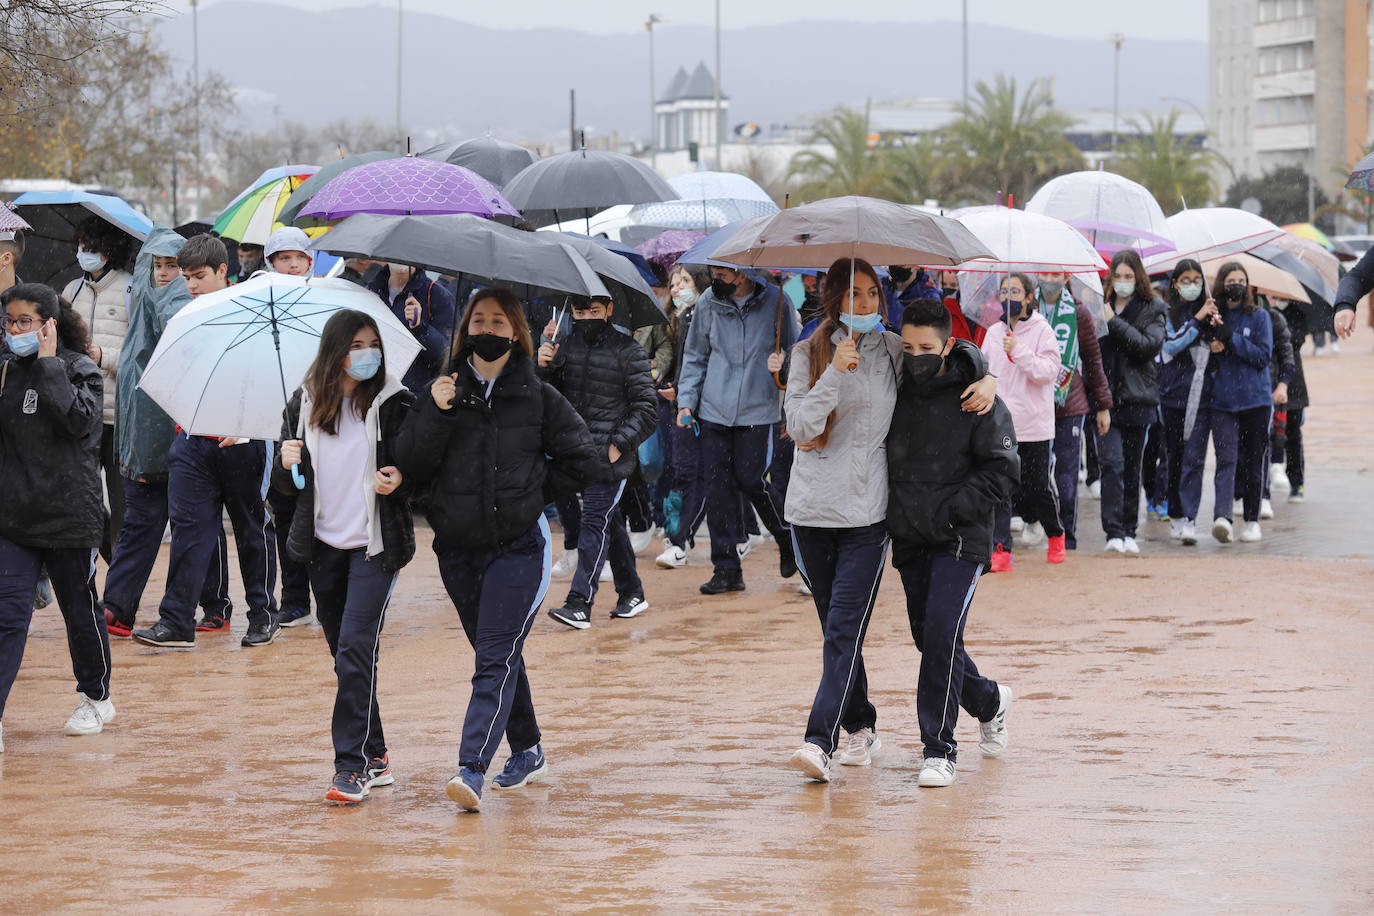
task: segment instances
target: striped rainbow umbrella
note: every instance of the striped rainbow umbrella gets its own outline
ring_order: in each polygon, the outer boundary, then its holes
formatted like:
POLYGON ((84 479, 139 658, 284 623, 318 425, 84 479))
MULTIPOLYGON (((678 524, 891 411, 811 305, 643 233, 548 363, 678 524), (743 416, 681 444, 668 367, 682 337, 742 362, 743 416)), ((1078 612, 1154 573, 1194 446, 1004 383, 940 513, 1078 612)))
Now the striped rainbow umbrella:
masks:
MULTIPOLYGON (((241 194, 220 213, 211 230, 223 237, 243 243, 263 245, 274 230, 284 226, 279 217, 287 200, 296 189, 319 169, 315 166, 298 166, 283 170, 270 170, 256 184, 241 194)), ((314 237, 323 230, 306 233, 314 237)))
POLYGON ((1317 243, 1329 251, 1333 251, 1335 246, 1329 237, 1321 230, 1310 222, 1283 225, 1281 228, 1285 231, 1304 239, 1317 243))

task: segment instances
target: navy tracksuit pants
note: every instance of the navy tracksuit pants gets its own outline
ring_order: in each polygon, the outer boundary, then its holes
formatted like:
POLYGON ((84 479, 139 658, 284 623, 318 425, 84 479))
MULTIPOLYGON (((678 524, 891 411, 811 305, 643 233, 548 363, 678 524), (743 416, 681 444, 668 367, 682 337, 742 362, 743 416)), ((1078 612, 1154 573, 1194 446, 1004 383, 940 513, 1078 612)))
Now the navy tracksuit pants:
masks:
POLYGON ((1101 490, 1100 515, 1104 532, 1109 540, 1135 536, 1138 529, 1140 496, 1144 450, 1149 426, 1121 426, 1113 416, 1113 424, 1106 436, 1095 436, 1101 474, 1101 490))
POLYGON ((278 560, 281 583, 281 595, 280 606, 283 610, 302 609, 310 611, 310 595, 312 586, 309 565, 300 562, 288 554, 286 533, 290 532, 297 502, 296 494, 286 494, 270 488, 267 497, 276 531, 283 532, 283 536, 277 539, 278 560))
POLYGON ((66 626, 68 644, 77 690, 95 700, 108 700, 111 668, 108 634, 96 601, 95 586, 95 548, 46 549, 20 545, 0 535, 0 718, 21 665, 34 608, 34 594, 42 569, 46 570, 66 626))
MULTIPOLYGON (((1017 443, 1021 465, 1021 473, 1017 493, 1025 506, 1024 515, 1026 520, 1040 523, 1048 537, 1056 537, 1066 533, 1060 522, 1060 504, 1054 469, 1054 442, 1050 440, 1017 443)), ((1010 553, 1014 550, 1010 527, 1014 497, 1008 499, 994 511, 994 542, 1010 553)))
POLYGON ((539 743, 541 736, 536 719, 522 649, 548 588, 552 564, 552 542, 548 522, 542 516, 529 532, 497 552, 472 552, 448 547, 436 540, 434 547, 442 580, 475 653, 472 689, 462 731, 459 765, 486 772, 504 733, 513 752, 530 749, 539 743))
POLYGON ((594 603, 603 566, 610 562, 616 593, 622 596, 643 595, 642 583, 637 573, 634 553, 631 547, 625 519, 619 505, 626 487, 625 480, 615 483, 590 485, 582 494, 577 546, 578 566, 569 590, 569 599, 576 598, 590 606, 594 603))
POLYGON ((1066 549, 1077 549, 1076 532, 1079 482, 1078 475, 1080 466, 1085 416, 1080 416, 1056 418, 1056 436, 1053 447, 1054 485, 1057 491, 1059 503, 1059 521, 1064 532, 1066 549))
POLYGON ((866 674, 862 654, 862 645, 873 610, 886 561, 889 538, 883 522, 863 527, 839 529, 793 525, 792 532, 798 568, 812 593, 824 637, 821 678, 808 721, 805 740, 831 755, 837 745, 841 726, 848 733, 876 726, 876 710, 868 698, 866 674))
POLYGON ((336 772, 362 773, 368 760, 387 754, 376 696, 380 635, 397 574, 384 570, 381 557, 367 558, 367 548, 342 550, 315 540, 313 559, 306 565, 315 597, 316 614, 334 660, 337 688, 331 726, 336 772))
POLYGON ((997 683, 982 676, 965 651, 963 637, 969 609, 983 565, 945 553, 898 547, 896 565, 902 578, 912 634, 921 656, 917 693, 918 720, 926 758, 957 759, 954 731, 960 706, 981 722, 991 721, 1000 706, 1000 694, 997 683))
POLYGON ((247 616, 250 625, 264 623, 275 610, 276 559, 275 530, 264 503, 269 444, 259 441, 221 448, 217 440, 178 433, 170 450, 168 492, 172 539, 166 589, 158 613, 181 637, 194 638, 194 606, 202 590, 207 569, 222 531, 222 510, 229 513, 248 606, 247 616))
POLYGON ((741 569, 738 546, 747 537, 740 495, 757 511, 760 519, 785 551, 791 543, 789 527, 782 518, 783 496, 766 477, 773 457, 774 431, 772 424, 730 427, 699 420, 702 431, 702 460, 705 466, 706 494, 713 566, 717 571, 741 569))
POLYGON ((704 447, 700 436, 690 428, 675 427, 672 432, 674 469, 674 488, 682 494, 677 531, 669 532, 671 543, 685 550, 694 543, 695 534, 706 516, 707 507, 705 466, 703 460, 704 447))
MULTIPOLYGON (((112 612, 117 620, 127 624, 134 623, 144 591, 161 546, 168 519, 168 486, 165 481, 147 482, 124 478, 123 487, 125 498, 124 522, 115 545, 113 560, 106 574, 102 604, 112 612)), ((227 542, 221 524, 218 528, 217 545, 211 556, 200 598, 200 605, 207 617, 229 618, 233 608, 228 595, 227 542)))

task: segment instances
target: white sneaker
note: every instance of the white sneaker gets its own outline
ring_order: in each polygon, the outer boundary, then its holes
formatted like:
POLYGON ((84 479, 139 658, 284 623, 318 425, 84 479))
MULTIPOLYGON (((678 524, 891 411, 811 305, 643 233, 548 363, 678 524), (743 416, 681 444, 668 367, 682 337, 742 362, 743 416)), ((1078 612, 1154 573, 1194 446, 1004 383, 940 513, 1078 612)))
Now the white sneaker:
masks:
POLYGON ((655 560, 655 564, 660 568, 669 569, 680 568, 687 565, 688 559, 686 551, 682 548, 670 544, 655 560))
POLYGON ((1025 523, 1022 517, 1018 516, 1012 516, 1010 523, 1010 531, 1014 534, 1021 533, 1025 527, 1025 523))
POLYGON ((1333 354, 1339 354, 1341 350, 1338 340, 1332 339, 1330 346, 1330 352, 1333 354))
POLYGON ((984 757, 1000 757, 1007 747, 1009 742, 1006 720, 1014 698, 1013 691, 1007 686, 998 684, 1000 699, 998 711, 990 722, 979 722, 980 736, 979 747, 984 757))
POLYGON ((3 724, 4 723, 0 722, 0 753, 4 753, 3 732, 3 724))
POLYGON ((1256 521, 1245 523, 1239 536, 1239 541, 1246 543, 1255 543, 1262 540, 1262 533, 1260 524, 1256 521))
POLYGON ((654 531, 651 529, 643 532, 629 531, 629 537, 630 545, 634 554, 639 555, 650 546, 655 536, 654 531))
POLYGON ((1274 511, 1272 503, 1270 499, 1262 499, 1259 514, 1260 520, 1269 520, 1274 518, 1274 511))
POLYGON ((1321 357, 1326 355, 1327 351, 1323 346, 1314 346, 1313 356, 1317 357, 1321 357))
POLYGON ((789 760, 788 766, 801 772, 812 780, 827 783, 831 781, 830 757, 815 744, 808 742, 801 746, 789 760))
POLYGON ((955 780, 955 763, 944 758, 925 758, 918 776, 918 787, 946 787, 952 785, 955 780))
POLYGON ((1122 540, 1123 548, 1123 552, 1128 555, 1140 555, 1140 548, 1135 538, 1131 537, 1127 537, 1122 540))
POLYGON ((571 579, 576 572, 578 553, 576 549, 562 551, 561 555, 552 568, 551 575, 553 579, 571 579))
POLYGON ((748 556, 754 548, 764 543, 765 538, 761 535, 749 535, 746 541, 740 543, 737 547, 740 559, 742 560, 748 556))
POLYGON ((1125 548, 1124 540, 1120 538, 1111 538, 1106 542, 1105 549, 1106 553, 1125 553, 1125 548))
POLYGON ((1100 480, 1091 482, 1088 487, 1088 492, 1091 499, 1101 499, 1101 484, 1100 480))
POLYGON ((813 592, 804 580, 799 583, 797 590, 799 595, 806 597, 813 597, 813 592))
POLYGON ((110 700, 95 700, 81 693, 79 703, 71 716, 64 725, 64 734, 70 736, 94 735, 100 733, 105 725, 115 718, 115 708, 110 700))
POLYGON ((834 757, 841 765, 866 767, 871 765, 873 755, 883 747, 873 728, 864 728, 849 735, 846 747, 834 757))
POLYGON ((1271 490, 1281 490, 1288 491, 1292 488, 1286 473, 1286 465, 1278 463, 1271 463, 1270 470, 1270 484, 1271 490))
POLYGON ((1036 547, 1045 543, 1046 535, 1042 524, 1038 522, 1034 522, 1025 525, 1021 537, 1021 544, 1026 547, 1036 547))
POLYGON ((604 583, 613 581, 613 573, 609 561, 604 563, 598 578, 600 582, 604 583))
POLYGON ((1184 520, 1183 527, 1180 536, 1181 543, 1186 546, 1195 546, 1198 542, 1194 520, 1184 520))
POLYGON ((1171 519, 1170 524, 1170 537, 1172 540, 1181 541, 1185 531, 1189 523, 1183 519, 1171 519))
POLYGON ((1215 539, 1222 544, 1230 543, 1232 539, 1233 529, 1231 521, 1225 518, 1219 518, 1214 521, 1212 532, 1215 539))

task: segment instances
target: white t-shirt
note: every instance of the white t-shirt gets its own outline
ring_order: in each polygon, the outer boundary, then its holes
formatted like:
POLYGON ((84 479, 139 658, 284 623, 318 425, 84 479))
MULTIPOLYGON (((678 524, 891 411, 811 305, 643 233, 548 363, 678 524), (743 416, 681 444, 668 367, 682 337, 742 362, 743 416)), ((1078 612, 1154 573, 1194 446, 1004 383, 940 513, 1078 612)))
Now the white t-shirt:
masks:
POLYGON ((369 452, 365 422, 356 415, 351 398, 344 397, 341 402, 336 435, 329 435, 321 430, 312 460, 316 480, 315 493, 315 537, 334 548, 347 550, 367 546, 370 540, 367 508, 368 496, 366 487, 370 485, 368 470, 369 452))

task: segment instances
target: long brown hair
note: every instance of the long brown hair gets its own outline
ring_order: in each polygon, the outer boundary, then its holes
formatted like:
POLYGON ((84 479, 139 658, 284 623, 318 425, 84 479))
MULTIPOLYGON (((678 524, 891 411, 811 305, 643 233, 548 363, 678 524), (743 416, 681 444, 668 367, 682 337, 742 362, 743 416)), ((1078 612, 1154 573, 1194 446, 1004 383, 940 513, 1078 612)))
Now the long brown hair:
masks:
MULTIPOLYGON (((346 309, 334 313, 327 321, 321 335, 319 350, 304 379, 303 386, 312 399, 309 424, 330 435, 336 435, 342 404, 343 395, 340 381, 345 371, 344 364, 350 353, 353 339, 360 330, 368 328, 377 334, 380 348, 381 334, 373 317, 361 311, 346 309)), ((352 408, 359 419, 363 419, 385 384, 385 353, 383 349, 382 364, 372 378, 359 382, 352 396, 352 408)))
MULTIPOLYGON (((873 266, 862 259, 841 258, 835 261, 826 273, 821 296, 822 320, 813 333, 801 345, 806 351, 811 382, 813 386, 834 358, 835 345, 830 338, 841 325, 840 314, 853 284, 851 271, 864 274, 871 278, 882 295, 882 284, 873 266)), ((822 448, 827 444, 836 414, 832 411, 820 436, 806 444, 822 448)))
POLYGON ((515 348, 529 358, 533 358, 534 350, 530 332, 524 309, 520 301, 512 291, 503 287, 490 287, 479 290, 473 294, 463 314, 456 336, 453 351, 450 355, 451 360, 462 351, 476 304, 486 300, 494 300, 504 313, 514 332, 515 348))
POLYGON ((1127 303, 1123 302, 1118 304, 1114 286, 1115 268, 1124 263, 1133 270, 1135 278, 1135 288, 1132 296, 1148 302, 1154 298, 1154 290, 1139 254, 1136 250, 1127 248, 1119 251, 1111 258, 1108 274, 1108 281, 1104 290, 1104 299, 1118 309, 1123 308, 1127 303))
MULTIPOLYGON (((1237 261, 1229 261, 1222 264, 1215 277, 1213 289, 1215 294, 1224 292, 1226 277, 1234 271, 1240 271, 1245 277, 1245 295, 1241 302, 1241 306, 1245 314, 1253 313, 1258 307, 1258 303, 1252 293, 1251 283, 1246 268, 1237 261)), ((1224 303, 1229 306, 1230 302, 1228 298, 1224 303)))

